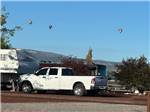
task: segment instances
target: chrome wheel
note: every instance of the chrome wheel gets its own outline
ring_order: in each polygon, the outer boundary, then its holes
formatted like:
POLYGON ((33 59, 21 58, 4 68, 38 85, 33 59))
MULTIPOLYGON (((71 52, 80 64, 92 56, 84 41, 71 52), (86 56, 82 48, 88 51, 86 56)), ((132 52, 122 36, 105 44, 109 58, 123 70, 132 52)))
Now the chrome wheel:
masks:
POLYGON ((76 94, 74 95, 80 96, 81 92, 82 92, 81 88, 76 88, 74 92, 76 94))
POLYGON ((74 94, 74 95, 79 96, 83 96, 85 92, 85 89, 83 85, 82 84, 78 84, 76 85, 75 86, 73 90, 74 94))
POLYGON ((32 89, 32 87, 30 83, 26 83, 26 82, 22 84, 22 91, 25 93, 31 93, 32 89))

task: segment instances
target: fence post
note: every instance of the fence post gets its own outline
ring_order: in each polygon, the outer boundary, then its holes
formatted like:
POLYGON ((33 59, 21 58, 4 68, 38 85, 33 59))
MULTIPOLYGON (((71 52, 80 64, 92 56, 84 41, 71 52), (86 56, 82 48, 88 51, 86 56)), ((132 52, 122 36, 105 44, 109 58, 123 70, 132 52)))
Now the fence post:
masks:
POLYGON ((147 112, 150 112, 150 90, 148 93, 148 96, 147 103, 148 101, 147 106, 147 112))

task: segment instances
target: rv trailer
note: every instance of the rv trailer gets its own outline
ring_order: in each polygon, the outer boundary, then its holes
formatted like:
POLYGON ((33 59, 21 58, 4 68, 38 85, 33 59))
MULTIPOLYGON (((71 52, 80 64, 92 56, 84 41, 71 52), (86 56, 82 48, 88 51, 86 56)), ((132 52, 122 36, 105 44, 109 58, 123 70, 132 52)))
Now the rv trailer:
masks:
POLYGON ((5 87, 7 88, 11 88, 11 82, 12 80, 16 80, 19 76, 17 72, 17 70, 19 66, 19 61, 18 61, 16 49, 0 49, 0 68, 1 84, 1 88, 5 87))

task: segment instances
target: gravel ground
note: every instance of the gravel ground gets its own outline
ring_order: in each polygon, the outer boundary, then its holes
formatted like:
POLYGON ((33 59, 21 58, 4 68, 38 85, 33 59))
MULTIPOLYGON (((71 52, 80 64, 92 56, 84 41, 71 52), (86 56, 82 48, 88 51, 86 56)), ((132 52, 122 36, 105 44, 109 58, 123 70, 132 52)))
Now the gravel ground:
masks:
POLYGON ((58 103, 3 103, 1 104, 2 108, 1 107, 1 112, 146 112, 147 108, 146 106, 132 105, 118 104, 114 104, 98 103, 75 103, 69 102, 71 103, 60 103, 56 102, 58 103))

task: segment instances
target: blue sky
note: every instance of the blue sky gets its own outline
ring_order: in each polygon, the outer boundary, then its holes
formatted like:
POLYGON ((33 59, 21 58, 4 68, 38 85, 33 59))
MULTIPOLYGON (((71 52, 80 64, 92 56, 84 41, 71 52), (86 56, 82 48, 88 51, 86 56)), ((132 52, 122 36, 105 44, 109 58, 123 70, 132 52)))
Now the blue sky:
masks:
POLYGON ((7 25, 11 28, 17 25, 21 25, 24 30, 17 32, 15 36, 11 38, 11 42, 14 47, 17 48, 33 49, 38 50, 58 53, 68 55, 76 56, 80 58, 85 58, 89 48, 91 47, 93 50, 93 58, 96 59, 111 61, 120 61, 124 58, 133 57, 138 57, 144 55, 149 59, 150 42, 149 29, 150 11, 148 2, 113 2, 78 2, 43 2, 16 2, 12 2, 6 1, 1 3, 5 7, 10 14, 8 18, 8 23, 7 25), (26 22, 30 19, 34 22, 31 26, 26 22), (119 28, 123 29, 122 33, 117 32, 119 28), (53 26, 51 30, 48 28, 50 24, 53 26))

